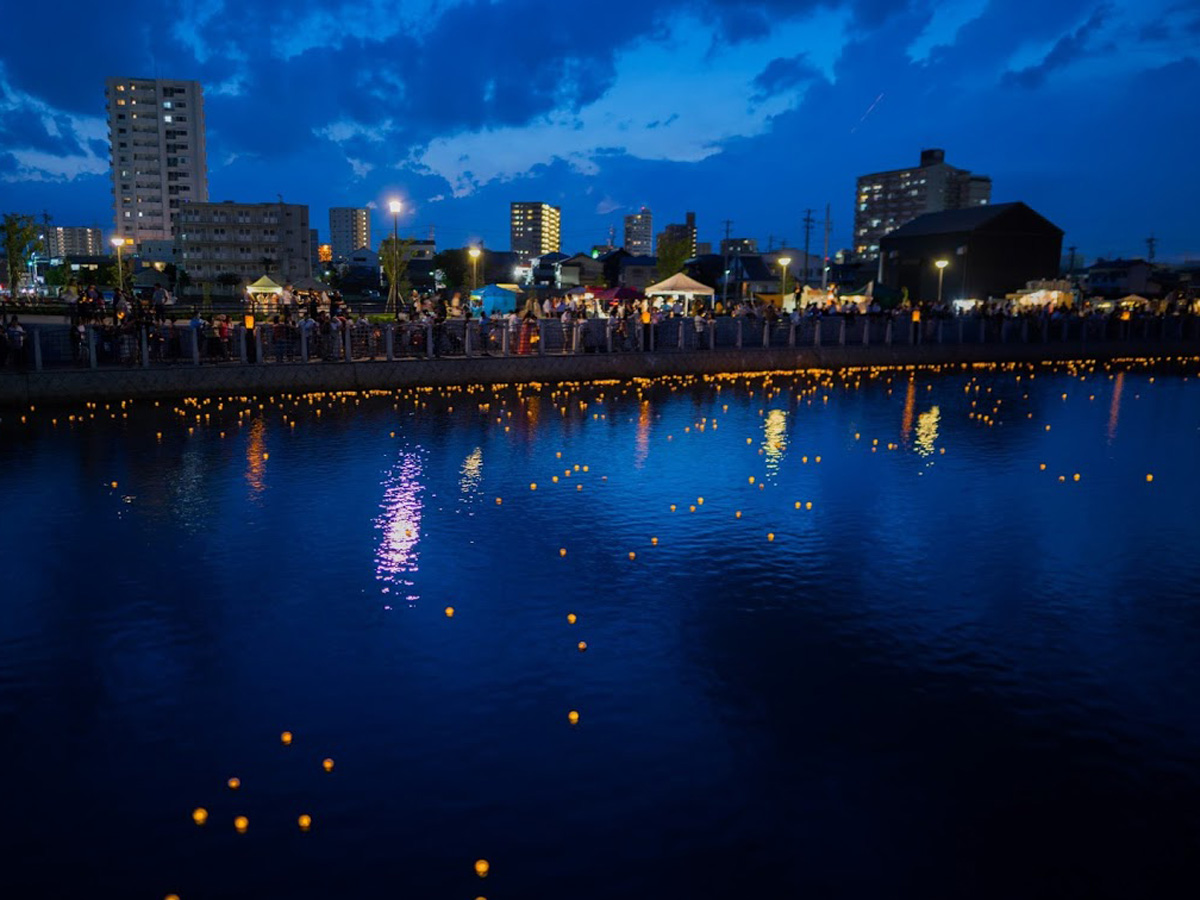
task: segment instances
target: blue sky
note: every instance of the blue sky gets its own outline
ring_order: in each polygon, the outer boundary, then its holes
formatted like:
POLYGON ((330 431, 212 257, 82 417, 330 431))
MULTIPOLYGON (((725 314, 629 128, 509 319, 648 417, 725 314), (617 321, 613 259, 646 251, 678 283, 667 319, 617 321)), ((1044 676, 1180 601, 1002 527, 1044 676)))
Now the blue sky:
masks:
MULTIPOLYGON (((564 250, 587 250, 642 204, 654 209, 656 229, 695 210, 702 240, 717 241, 728 218, 736 235, 801 243, 803 210, 832 204, 835 248, 849 245, 855 175, 916 164, 921 147, 942 146, 950 163, 993 176, 993 201, 1023 200, 1058 224, 1086 255, 1143 255, 1146 235, 1157 235, 1159 258, 1200 258, 1197 98, 1200 94, 1200 3, 1195 0, 828 0, 614 0, 597 6, 535 0, 446 0, 273 3, 187 0, 175 4, 130 0, 120 8, 67 0, 52 23, 38 5, 22 3, 5 13, 11 39, 0 48, 0 211, 49 212, 58 223, 112 225, 103 91, 105 75, 194 78, 205 84, 211 200, 307 202, 324 239, 330 205, 378 205, 397 193, 407 201, 401 230, 423 236, 435 225, 439 246, 477 241, 506 250, 509 200, 538 200, 562 205, 564 250)), ((377 213, 376 238, 391 221, 377 213)))

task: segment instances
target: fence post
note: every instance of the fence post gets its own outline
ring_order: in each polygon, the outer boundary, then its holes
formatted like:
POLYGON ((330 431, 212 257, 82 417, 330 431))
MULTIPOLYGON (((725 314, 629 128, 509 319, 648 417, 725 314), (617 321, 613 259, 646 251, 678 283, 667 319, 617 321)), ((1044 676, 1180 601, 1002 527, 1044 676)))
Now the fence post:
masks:
POLYGON ((97 369, 97 356, 95 336, 95 326, 87 325, 86 330, 89 367, 92 369, 97 369))
POLYGON ((35 372, 41 372, 43 367, 42 359, 41 328, 32 328, 32 341, 35 372))
MULTIPOLYGON (((255 351, 256 355, 256 362, 261 365, 266 364, 263 342, 263 325, 256 325, 253 330, 255 351)), ((284 326, 273 326, 272 336, 273 340, 275 336, 274 328, 284 326)))
POLYGON ((982 344, 986 342, 986 318, 982 314, 979 318, 979 343, 982 344))
POLYGON ((1000 333, 1000 343, 1007 343, 1007 334, 1008 322, 1007 318, 1001 318, 1000 333))
POLYGON ((309 362, 308 345, 308 328, 302 322, 299 327, 300 335, 300 339, 301 359, 303 363, 309 362))
POLYGON ((763 349, 769 349, 770 345, 771 329, 771 320, 764 319, 763 324, 763 349))
POLYGON ((736 344, 736 348, 740 350, 743 345, 743 324, 744 320, 741 316, 736 319, 737 325, 736 344))
POLYGON ((706 329, 708 336, 709 351, 715 350, 715 339, 716 321, 715 319, 706 321, 706 329))
POLYGON ((957 326, 958 338, 957 343, 961 346, 964 342, 964 318, 960 315, 957 320, 957 326))
POLYGON ((193 364, 195 366, 200 366, 199 338, 198 334, 199 330, 195 327, 189 326, 191 338, 191 349, 193 364))
POLYGON ((502 338, 501 336, 502 348, 502 355, 507 358, 510 354, 510 338, 511 330, 507 321, 505 321, 503 325, 502 338))
POLYGON ((580 320, 574 323, 574 353, 578 354, 583 343, 583 333, 588 320, 580 320))
POLYGON ((1068 328, 1069 320, 1065 318, 1062 321, 1062 341, 1065 342, 1068 340, 1068 328))
POLYGON ((1028 319, 1023 318, 1021 328, 1021 341, 1023 344, 1028 343, 1028 319))
POLYGON ((238 344, 239 360, 241 364, 245 365, 248 361, 247 351, 246 330, 244 326, 238 325, 236 329, 238 337, 238 344))
POLYGON ((464 320, 464 356, 468 359, 472 357, 472 343, 471 339, 472 325, 472 320, 464 320))
POLYGON ((940 344, 944 343, 944 319, 940 318, 937 321, 937 343, 940 344))
POLYGON ((146 325, 141 325, 139 331, 140 344, 143 368, 150 368, 150 363, 147 329, 146 325))
POLYGON ((840 346, 845 346, 846 342, 846 330, 847 330, 845 317, 840 318, 839 337, 838 342, 840 346))
POLYGON ((788 344, 789 348, 795 348, 796 344, 796 326, 795 322, 789 322, 789 333, 788 344))
POLYGON ((434 334, 432 321, 426 321, 426 341, 427 359, 434 359, 434 334))
POLYGON ((541 356, 545 355, 545 329, 546 319, 537 318, 538 332, 538 355, 541 356))
POLYGON ((611 316, 606 319, 606 346, 607 352, 611 354, 613 351, 613 326, 614 320, 611 316))
POLYGON ((863 332, 862 347, 870 347, 870 339, 872 318, 869 314, 863 317, 864 324, 863 327, 863 332))
POLYGON ((892 342, 892 319, 889 315, 886 322, 884 341, 885 345, 890 346, 892 342))
POLYGON ((822 320, 820 316, 814 317, 814 330, 813 347, 820 347, 822 338, 822 320))
POLYGON ((689 323, 687 319, 681 318, 677 320, 679 322, 678 341, 678 349, 682 351, 686 350, 686 328, 685 323, 689 323))
POLYGON ((352 339, 352 333, 355 327, 347 322, 343 329, 343 349, 344 361, 348 363, 353 362, 352 339))
POLYGON ((384 327, 385 355, 387 361, 394 361, 394 324, 390 323, 384 327))

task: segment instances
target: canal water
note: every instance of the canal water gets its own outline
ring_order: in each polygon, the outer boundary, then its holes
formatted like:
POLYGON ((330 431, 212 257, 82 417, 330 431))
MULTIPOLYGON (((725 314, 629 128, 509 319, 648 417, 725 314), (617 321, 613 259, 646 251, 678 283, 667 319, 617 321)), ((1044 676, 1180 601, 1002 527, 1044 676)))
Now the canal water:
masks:
POLYGON ((1200 372, 1189 370, 999 367, 415 392, 376 395, 115 403, 4 411, 0 429, 0 545, 5 553, 0 609, 0 897, 244 898, 989 897, 1193 897, 1200 871, 1200 372))

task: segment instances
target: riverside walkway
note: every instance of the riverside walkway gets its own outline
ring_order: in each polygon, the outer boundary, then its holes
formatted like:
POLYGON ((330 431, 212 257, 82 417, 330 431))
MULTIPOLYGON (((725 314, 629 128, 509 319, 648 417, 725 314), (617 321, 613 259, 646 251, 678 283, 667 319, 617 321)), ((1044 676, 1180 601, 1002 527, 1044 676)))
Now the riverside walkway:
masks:
POLYGON ((748 317, 672 318, 648 326, 634 320, 594 319, 565 324, 557 319, 541 319, 511 327, 500 321, 482 329, 479 320, 353 325, 323 333, 315 328, 261 324, 223 329, 182 323, 121 328, 44 323, 27 325, 25 347, 0 373, 0 404, 198 395, 393 389, 397 387, 601 379, 887 365, 925 365, 1200 356, 1200 317, 1189 314, 1135 317, 1005 317, 963 316, 914 320, 909 314, 805 317, 796 322, 748 317))

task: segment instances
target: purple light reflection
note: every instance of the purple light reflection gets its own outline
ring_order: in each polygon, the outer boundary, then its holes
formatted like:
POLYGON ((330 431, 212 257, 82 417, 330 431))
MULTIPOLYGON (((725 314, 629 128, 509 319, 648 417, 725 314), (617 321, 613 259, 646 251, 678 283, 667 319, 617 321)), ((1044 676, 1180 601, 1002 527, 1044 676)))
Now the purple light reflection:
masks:
POLYGON ((413 592, 414 583, 410 576, 419 570, 416 546, 419 539, 423 505, 421 496, 425 488, 421 480, 423 472, 420 458, 416 452, 404 452, 384 481, 384 495, 381 504, 382 513, 375 519, 375 527, 383 533, 376 555, 376 577, 383 585, 382 594, 403 593, 408 604, 415 603, 420 597, 413 592))

